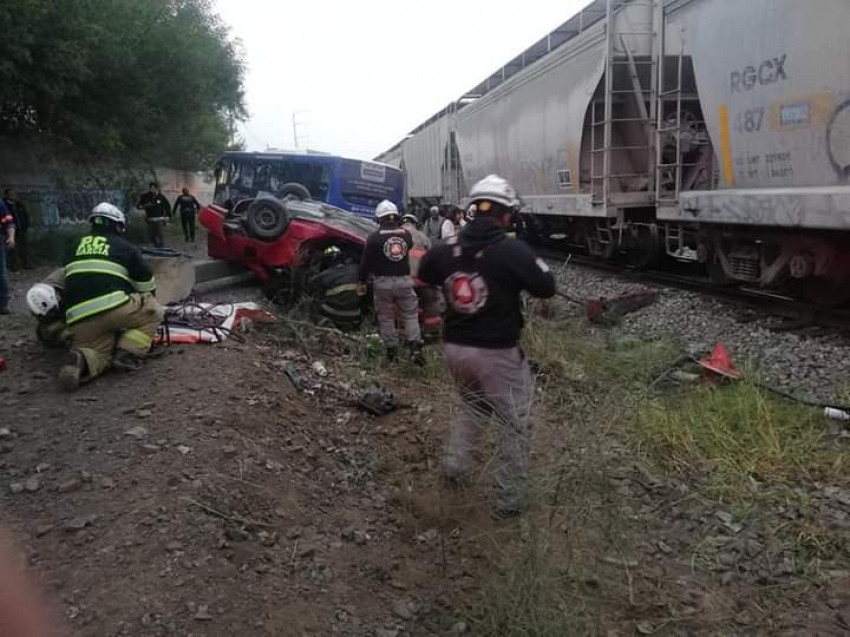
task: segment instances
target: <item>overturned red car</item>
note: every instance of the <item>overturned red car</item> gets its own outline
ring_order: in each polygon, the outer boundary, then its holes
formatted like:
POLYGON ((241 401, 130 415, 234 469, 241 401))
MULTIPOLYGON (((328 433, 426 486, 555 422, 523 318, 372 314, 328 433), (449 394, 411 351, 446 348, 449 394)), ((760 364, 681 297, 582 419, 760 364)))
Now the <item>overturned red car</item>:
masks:
MULTIPOLYGON (((210 257, 241 265, 253 271, 261 282, 266 296, 278 302, 298 302, 307 299, 314 318, 328 320, 341 329, 357 329, 371 306, 368 300, 371 296, 359 297, 357 291, 359 262, 368 237, 377 228, 377 224, 330 205, 312 200, 306 188, 297 184, 288 184, 276 195, 245 199, 233 205, 213 204, 201 209, 199 221, 208 231, 208 253, 210 257)), ((420 319, 426 332, 433 333, 441 324, 439 300, 436 290, 416 280, 420 302, 420 319)), ((411 250, 411 259, 417 262, 425 252, 422 248, 411 250)))

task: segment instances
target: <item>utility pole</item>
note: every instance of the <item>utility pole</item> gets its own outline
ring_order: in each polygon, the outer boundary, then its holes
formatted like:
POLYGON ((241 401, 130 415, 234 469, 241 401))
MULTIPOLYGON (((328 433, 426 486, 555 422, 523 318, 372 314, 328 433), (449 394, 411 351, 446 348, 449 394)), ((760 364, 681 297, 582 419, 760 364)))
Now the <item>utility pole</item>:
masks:
POLYGON ((297 115, 308 112, 304 110, 297 111, 293 111, 292 116, 292 123, 293 137, 294 149, 298 150, 300 146, 300 141, 305 138, 299 134, 298 129, 299 125, 304 122, 298 122, 297 115))

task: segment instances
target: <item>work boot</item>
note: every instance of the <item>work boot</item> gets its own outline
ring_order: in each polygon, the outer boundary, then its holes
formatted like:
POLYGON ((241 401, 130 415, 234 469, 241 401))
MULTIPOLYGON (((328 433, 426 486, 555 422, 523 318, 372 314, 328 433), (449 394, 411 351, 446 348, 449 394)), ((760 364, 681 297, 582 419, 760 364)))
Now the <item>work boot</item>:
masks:
POLYGON ((386 358, 389 363, 394 363, 397 359, 397 351, 398 353, 397 347, 386 347, 386 358))
POLYGON ((426 363, 422 343, 417 341, 412 341, 408 343, 409 350, 410 348, 411 359, 414 364, 422 368, 426 363))
POLYGON ((120 349, 116 349, 113 355, 112 362, 112 367, 121 371, 135 371, 141 368, 143 359, 129 352, 120 349))
POLYGON ((87 367, 85 359, 82 353, 77 350, 70 350, 67 361, 60 371, 59 376, 59 383, 62 390, 69 392, 74 391, 79 387, 87 373, 87 367))

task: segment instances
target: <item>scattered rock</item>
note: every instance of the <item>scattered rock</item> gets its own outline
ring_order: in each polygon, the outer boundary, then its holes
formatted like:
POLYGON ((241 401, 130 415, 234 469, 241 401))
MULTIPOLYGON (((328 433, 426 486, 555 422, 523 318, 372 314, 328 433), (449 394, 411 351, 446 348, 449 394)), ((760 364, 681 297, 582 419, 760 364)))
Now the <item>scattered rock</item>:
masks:
POLYGON ((78 490, 82 485, 82 481, 77 478, 71 478, 71 479, 64 481, 59 484, 57 489, 59 493, 67 493, 78 490))
POLYGON ((80 479, 81 479, 83 483, 91 483, 93 479, 92 474, 89 472, 85 470, 81 470, 80 473, 80 479))
POLYGON ((211 621, 213 618, 209 610, 208 605, 204 604, 199 604, 193 618, 197 621, 211 621))
POLYGON ((12 437, 12 433, 10 429, 6 427, 0 427, 0 439, 7 439, 12 437))
POLYGON ((461 622, 454 623, 450 629, 450 633, 455 634, 464 634, 468 632, 468 626, 466 622, 461 621, 461 622))
POLYGON ((718 519, 726 525, 732 524, 734 518, 732 514, 728 512, 724 511, 716 511, 715 515, 718 519))
POLYGON ((101 479, 101 487, 104 489, 113 489, 116 485, 115 481, 109 477, 105 477, 101 479))
POLYGON ((400 631, 396 629, 376 629, 375 633, 376 637, 398 637, 400 631))
POLYGON ((657 544, 658 549, 664 554, 669 555, 674 552, 673 548, 663 541, 659 541, 657 544))
POLYGON ((9 485, 9 489, 12 494, 19 494, 24 491, 24 487, 23 483, 16 482, 9 485))
POLYGON ((737 562, 736 556, 733 553, 724 551, 717 554, 717 560, 718 564, 722 567, 728 568, 732 568, 737 562))
POLYGON ((187 446, 183 445, 179 445, 175 448, 179 451, 178 452, 184 455, 188 454, 191 450, 191 448, 187 446))
POLYGON ((79 516, 70 520, 64 525, 64 529, 68 532, 73 532, 81 530, 89 526, 93 525, 98 518, 98 515, 94 514, 79 516))
POLYGON ((748 539, 746 543, 745 550, 747 556, 751 558, 755 557, 761 553, 764 549, 763 544, 758 541, 754 539, 748 539))
POLYGON ((297 554, 299 558, 306 559, 314 557, 316 553, 316 549, 312 546, 306 545, 300 548, 297 554))
POLYGON ((166 546, 166 550, 169 552, 175 552, 180 551, 184 548, 181 542, 172 540, 166 546))
POLYGON ((50 463, 42 462, 37 465, 35 471, 36 469, 36 473, 43 473, 47 471, 51 466, 51 464, 50 463))
POLYGON ((56 527, 52 524, 44 524, 46 525, 41 525, 37 527, 34 534, 36 538, 40 538, 49 533, 56 527))
POLYGON ((131 436, 137 439, 142 439, 148 435, 148 431, 144 426, 138 425, 124 432, 126 435, 131 436))
POLYGON ((235 458, 238 454, 238 450, 235 446, 231 445, 224 445, 221 449, 222 454, 227 458, 235 458))
POLYGON ((24 487, 27 492, 33 493, 38 491, 41 487, 41 483, 40 479, 36 476, 31 476, 24 482, 24 487))
POLYGON ((654 633, 655 629, 653 625, 648 622, 641 622, 637 624, 636 629, 637 633, 643 635, 650 635, 654 633))
POLYGON ((148 409, 139 409, 136 413, 137 418, 142 419, 150 418, 153 414, 152 410, 148 409))
POLYGON ((401 601, 396 601, 393 606, 393 614, 399 618, 406 621, 412 620, 414 615, 411 611, 410 606, 407 602, 401 601))
POLYGON ((151 454, 157 453, 161 450, 160 446, 153 444, 144 444, 140 446, 144 453, 151 454))

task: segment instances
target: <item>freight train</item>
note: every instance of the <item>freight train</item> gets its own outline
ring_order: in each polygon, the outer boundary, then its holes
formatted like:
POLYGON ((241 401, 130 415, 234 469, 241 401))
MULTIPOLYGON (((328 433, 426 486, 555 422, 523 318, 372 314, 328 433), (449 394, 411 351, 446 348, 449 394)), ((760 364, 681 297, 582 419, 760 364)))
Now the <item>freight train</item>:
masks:
POLYGON ((407 177, 407 198, 414 207, 446 202, 460 205, 468 186, 487 174, 495 172, 511 180, 522 195, 524 224, 529 240, 559 237, 583 246, 594 256, 627 258, 637 267, 648 267, 663 258, 702 263, 715 281, 794 290, 808 299, 832 305, 850 300, 850 37, 850 1, 839 0, 597 0, 418 127, 376 160, 402 168, 407 177))

